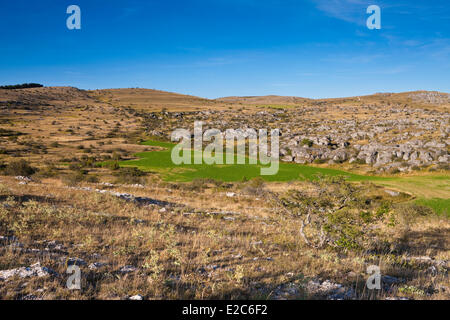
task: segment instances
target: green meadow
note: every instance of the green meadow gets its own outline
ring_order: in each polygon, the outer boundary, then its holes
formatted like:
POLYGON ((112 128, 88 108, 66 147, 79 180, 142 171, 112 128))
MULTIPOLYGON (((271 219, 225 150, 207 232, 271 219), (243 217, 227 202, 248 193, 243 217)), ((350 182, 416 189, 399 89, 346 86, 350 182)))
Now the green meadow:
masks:
POLYGON ((338 175, 344 175, 351 181, 357 181, 377 179, 377 177, 359 175, 343 171, 333 169, 321 168, 291 163, 279 162, 279 170, 277 174, 273 175, 260 175, 260 168, 265 166, 250 164, 225 164, 221 165, 193 164, 186 164, 176 165, 172 162, 171 155, 172 150, 175 144, 155 141, 148 141, 143 143, 144 145, 155 146, 163 148, 161 151, 156 151, 137 153, 138 160, 130 160, 118 162, 120 166, 136 167, 144 171, 158 172, 164 180, 171 181, 190 181, 194 179, 212 179, 231 182, 260 177, 267 181, 277 181, 308 180, 315 179, 318 174, 337 176, 338 175))
POLYGON ((449 215, 450 200, 450 179, 448 175, 432 174, 409 176, 394 176, 390 177, 367 175, 361 175, 340 170, 290 163, 279 162, 279 172, 274 175, 260 175, 260 169, 263 165, 243 164, 225 164, 221 165, 193 164, 186 164, 176 165, 172 162, 171 153, 175 144, 171 143, 155 141, 146 141, 141 144, 158 147, 162 150, 138 153, 134 155, 139 159, 118 162, 121 167, 136 167, 144 171, 158 173, 164 181, 187 182, 196 179, 212 179, 221 181, 234 182, 246 180, 259 177, 267 181, 278 181, 311 180, 316 179, 318 175, 336 176, 340 175, 344 176, 350 181, 368 181, 403 192, 411 194, 415 198, 414 202, 430 207, 438 214, 449 215))
POLYGON ((434 212, 435 212, 439 215, 444 215, 448 217, 450 217, 450 200, 449 198, 445 199, 435 198, 429 199, 425 199, 421 198, 423 199, 417 199, 415 202, 420 205, 426 206, 432 208, 434 212))

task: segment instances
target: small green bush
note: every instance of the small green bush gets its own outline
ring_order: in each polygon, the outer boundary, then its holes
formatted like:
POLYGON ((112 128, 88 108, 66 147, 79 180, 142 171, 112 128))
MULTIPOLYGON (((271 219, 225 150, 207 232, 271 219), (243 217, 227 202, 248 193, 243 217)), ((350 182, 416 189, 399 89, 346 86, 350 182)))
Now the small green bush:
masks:
POLYGON ((28 162, 22 159, 21 160, 10 162, 12 163, 7 164, 3 170, 3 174, 13 176, 29 176, 34 174, 37 170, 37 169, 28 164, 28 162))
POLYGON ((120 168, 113 174, 117 177, 116 182, 116 183, 129 184, 143 184, 145 180, 144 178, 147 174, 148 173, 142 171, 135 167, 128 167, 126 168, 120 168))
POLYGON ((305 138, 306 139, 304 139, 301 141, 301 145, 307 145, 308 147, 312 147, 313 145, 313 141, 310 140, 305 138))
POLYGON ((82 171, 76 171, 74 172, 64 176, 63 179, 63 180, 67 185, 72 186, 78 185, 80 183, 85 180, 85 176, 82 171))
POLYGON ((105 167, 110 169, 111 170, 119 170, 120 168, 120 167, 117 161, 112 161, 105 163, 105 167))
POLYGON ((53 165, 48 165, 45 167, 40 169, 38 173, 36 174, 38 177, 39 178, 49 178, 57 176, 58 174, 57 168, 53 165))

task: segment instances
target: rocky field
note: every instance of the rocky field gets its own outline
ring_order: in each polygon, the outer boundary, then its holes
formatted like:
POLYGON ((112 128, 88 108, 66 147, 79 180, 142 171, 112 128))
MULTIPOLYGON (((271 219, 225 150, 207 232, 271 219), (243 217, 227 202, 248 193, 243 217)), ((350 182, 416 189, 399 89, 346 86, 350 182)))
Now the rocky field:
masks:
POLYGON ((387 93, 361 97, 315 100, 292 97, 233 97, 211 100, 153 90, 127 89, 85 91, 66 87, 0 90, 0 299, 383 299, 450 299, 450 285, 448 277, 450 228, 449 217, 450 184, 449 173, 450 98, 448 93, 427 92, 387 93), (233 182, 216 179, 197 179, 183 183, 163 179, 159 172, 119 166, 123 160, 135 159, 136 152, 150 152, 156 148, 140 143, 149 140, 169 141, 172 130, 179 128, 193 129, 193 121, 202 121, 205 129, 216 129, 281 128, 280 147, 282 161, 322 168, 331 168, 373 177, 370 181, 346 181, 344 177, 323 175, 312 179, 293 178, 288 182, 269 182, 259 178, 233 182), (373 290, 366 288, 367 267, 380 266, 381 288, 373 290), (70 275, 67 271, 73 264, 81 270, 81 290, 69 290, 66 284, 70 275))

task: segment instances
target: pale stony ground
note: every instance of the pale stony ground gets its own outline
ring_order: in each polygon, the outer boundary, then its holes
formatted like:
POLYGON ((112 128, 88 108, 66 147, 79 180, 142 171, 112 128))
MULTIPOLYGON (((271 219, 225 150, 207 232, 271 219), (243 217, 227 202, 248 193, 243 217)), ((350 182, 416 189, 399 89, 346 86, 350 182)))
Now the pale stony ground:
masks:
MULTIPOLYGON (((35 181, 1 177, 2 229, 0 264, 0 297, 10 299, 59 299, 63 298, 138 299, 137 294, 144 299, 188 298, 205 299, 211 298, 316 299, 353 299, 382 298, 447 299, 449 293, 448 272, 449 262, 447 237, 450 226, 445 218, 427 217, 413 223, 407 233, 402 235, 404 249, 390 253, 370 253, 309 248, 302 240, 298 232, 299 222, 297 218, 287 216, 265 195, 259 196, 237 185, 221 191, 211 185, 202 191, 185 189, 174 190, 166 184, 137 185, 87 184, 75 187, 68 187, 53 180, 35 181), (367 265, 380 264, 383 276, 382 291, 369 291, 365 286, 367 265), (67 265, 79 265, 83 273, 82 290, 73 292, 65 288, 67 265), (12 211, 21 219, 8 220, 12 211)), ((403 228, 393 227, 390 231, 394 236, 403 228)))

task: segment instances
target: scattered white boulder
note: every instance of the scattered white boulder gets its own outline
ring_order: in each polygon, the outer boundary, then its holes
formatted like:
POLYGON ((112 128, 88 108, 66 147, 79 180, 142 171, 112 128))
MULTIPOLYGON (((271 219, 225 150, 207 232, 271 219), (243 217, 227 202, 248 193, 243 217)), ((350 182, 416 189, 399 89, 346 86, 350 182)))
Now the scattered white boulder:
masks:
POLYGON ((103 182, 99 184, 105 186, 110 187, 114 187, 114 184, 106 182, 103 182))
POLYGON ((92 263, 87 267, 91 270, 97 270, 107 265, 106 263, 99 262, 96 262, 92 263))
POLYGON ((16 176, 15 179, 21 181, 26 182, 30 182, 33 180, 29 177, 25 176, 16 176))
POLYGON ((119 269, 119 272, 124 273, 129 273, 134 272, 138 269, 137 268, 131 265, 127 265, 122 267, 119 269))
POLYGON ((388 189, 384 190, 388 195, 389 193, 389 195, 394 197, 399 196, 400 193, 392 190, 386 190, 388 189))
POLYGON ((341 300, 356 299, 356 294, 352 288, 348 288, 340 284, 329 281, 331 280, 326 280, 322 282, 315 280, 311 280, 307 283, 306 288, 310 293, 321 296, 325 296, 327 300, 341 300))
POLYGON ((141 184, 131 184, 130 187, 137 188, 144 188, 145 186, 141 184))
POLYGON ((10 278, 17 276, 21 278, 36 277, 42 277, 50 275, 55 275, 56 273, 52 270, 46 267, 42 267, 39 261, 36 263, 28 267, 22 267, 8 270, 4 270, 0 271, 0 280, 6 281, 10 278))

